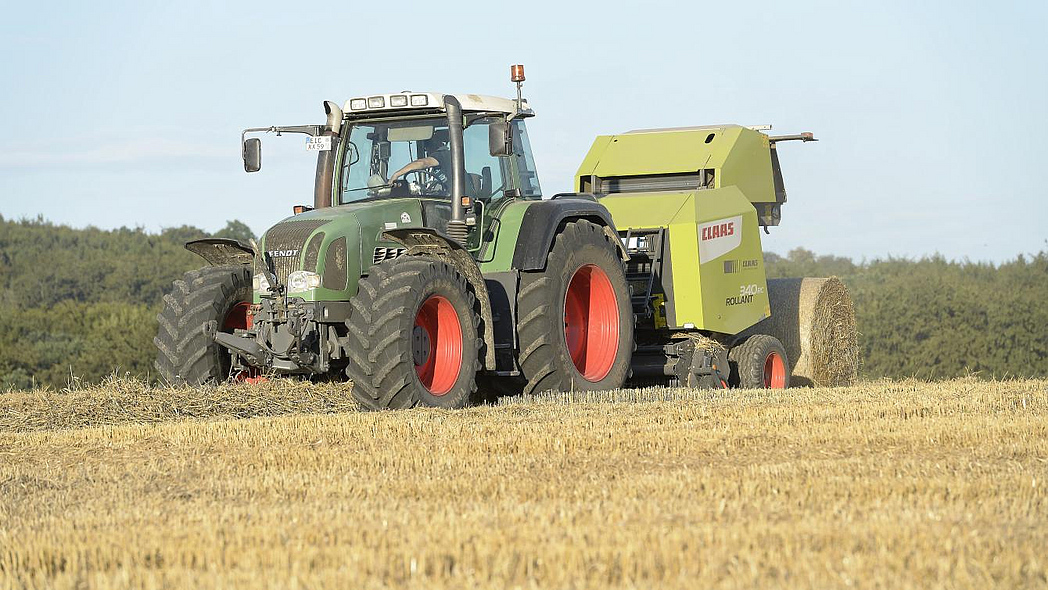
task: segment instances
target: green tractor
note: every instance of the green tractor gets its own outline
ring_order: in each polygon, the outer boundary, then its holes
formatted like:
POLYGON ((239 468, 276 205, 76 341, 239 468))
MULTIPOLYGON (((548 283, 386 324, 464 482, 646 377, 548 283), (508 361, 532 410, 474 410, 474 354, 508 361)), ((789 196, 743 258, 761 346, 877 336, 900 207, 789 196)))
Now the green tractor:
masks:
POLYGON ((351 393, 364 408, 463 407, 498 393, 616 389, 629 379, 705 387, 786 387, 790 368, 781 342, 762 333, 741 339, 740 333, 770 315, 759 228, 777 224, 785 197, 774 142, 811 136, 771 138, 757 130, 736 126, 643 131, 598 138, 578 171, 577 192, 543 197, 524 122, 534 114, 521 96, 522 66, 512 67, 517 99, 407 92, 352 98, 343 107, 325 101, 326 124, 246 129, 241 139, 246 172, 261 169, 260 132, 307 134, 307 149, 318 153, 313 202, 267 230, 257 245, 217 238, 198 240, 185 245, 210 264, 175 282, 159 318, 157 369, 167 381, 197 384, 228 379, 254 380, 273 375, 352 381, 351 393))

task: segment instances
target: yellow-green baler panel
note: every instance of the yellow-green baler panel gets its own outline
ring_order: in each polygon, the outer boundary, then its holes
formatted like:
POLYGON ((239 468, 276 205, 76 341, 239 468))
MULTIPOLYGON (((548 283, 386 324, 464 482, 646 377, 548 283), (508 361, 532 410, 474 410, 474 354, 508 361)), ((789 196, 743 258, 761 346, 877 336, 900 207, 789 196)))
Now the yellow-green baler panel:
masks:
POLYGON ((776 202, 768 136, 763 133, 736 125, 644 131, 597 137, 575 175, 576 190, 584 190, 586 179, 594 175, 602 178, 691 173, 701 170, 713 170, 715 187, 737 186, 751 202, 776 202))
POLYGON ((776 198, 775 193, 768 135, 743 128, 731 144, 731 150, 724 155, 723 160, 716 163, 715 168, 718 172, 716 180, 716 187, 738 186, 751 202, 775 202, 776 198))
MULTIPOLYGON (((695 325, 701 329, 730 334, 735 334, 770 316, 770 310, 760 236, 760 229, 755 208, 737 187, 727 187, 722 189, 697 191, 693 203, 695 220, 692 226, 699 244, 697 257, 700 279, 700 293, 703 323, 695 325)), ((675 257, 673 263, 676 271, 677 263, 675 257)))
POLYGON ((684 191, 678 192, 644 193, 622 193, 603 196, 598 201, 611 212, 616 229, 623 231, 630 229, 651 229, 669 226, 674 217, 691 201, 693 192, 684 191))
POLYGON ((601 198, 600 202, 610 211, 618 230, 668 228, 675 328, 690 324, 699 329, 732 334, 737 333, 770 315, 767 296, 767 290, 756 211, 741 191, 734 186, 721 189, 679 192, 614 194, 601 198))
POLYGON ((639 193, 615 194, 603 197, 599 200, 610 212, 618 231, 668 228, 670 245, 673 249, 673 288, 677 325, 689 322, 701 327, 702 322, 702 310, 698 287, 700 280, 698 261, 698 244, 694 221, 693 192, 665 192, 661 193, 639 193), (682 321, 682 306, 686 307, 684 317, 690 318, 682 321), (682 211, 686 213, 680 221, 675 220, 682 211))

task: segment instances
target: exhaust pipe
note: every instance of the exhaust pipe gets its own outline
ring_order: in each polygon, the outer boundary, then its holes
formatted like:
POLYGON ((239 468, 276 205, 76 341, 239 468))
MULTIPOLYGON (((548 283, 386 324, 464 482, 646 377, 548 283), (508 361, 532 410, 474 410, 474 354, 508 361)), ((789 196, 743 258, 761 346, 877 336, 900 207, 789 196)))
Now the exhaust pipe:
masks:
POLYGON ((462 111, 460 102, 453 95, 443 95, 448 121, 452 171, 451 218, 448 223, 446 232, 448 236, 464 246, 467 237, 468 229, 465 224, 464 211, 462 201, 465 195, 463 125, 462 111))
POLYGON ((342 122, 343 112, 336 103, 329 101, 324 101, 324 107, 327 118, 326 124, 327 132, 332 138, 332 150, 319 152, 316 172, 314 200, 314 209, 324 208, 332 206, 332 186, 335 157, 338 146, 339 133, 342 122))

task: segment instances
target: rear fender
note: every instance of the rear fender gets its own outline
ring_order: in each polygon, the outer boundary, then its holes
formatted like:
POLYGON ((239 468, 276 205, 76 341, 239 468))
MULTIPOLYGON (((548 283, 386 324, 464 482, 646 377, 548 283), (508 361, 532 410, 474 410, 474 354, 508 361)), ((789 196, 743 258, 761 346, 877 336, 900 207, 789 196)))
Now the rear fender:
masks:
POLYGON ((483 336, 486 350, 484 365, 486 370, 496 370, 495 357, 494 326, 490 299, 483 276, 475 260, 462 246, 434 229, 428 228, 406 228, 384 231, 382 238, 403 245, 406 249, 405 255, 430 255, 439 258, 459 271, 467 280, 473 289, 481 308, 481 317, 484 324, 483 336))
POLYGON ((200 256, 212 266, 221 266, 241 264, 250 265, 254 258, 254 252, 252 248, 234 239, 220 238, 206 238, 188 242, 184 245, 187 250, 200 256))
POLYGON ((608 237, 617 247, 621 258, 626 261, 629 257, 616 231, 612 217, 609 211, 590 194, 556 194, 552 199, 535 202, 528 207, 523 216, 513 257, 512 268, 519 270, 540 270, 545 268, 547 257, 552 247, 554 238, 566 222, 579 219, 586 219, 601 226, 608 237))

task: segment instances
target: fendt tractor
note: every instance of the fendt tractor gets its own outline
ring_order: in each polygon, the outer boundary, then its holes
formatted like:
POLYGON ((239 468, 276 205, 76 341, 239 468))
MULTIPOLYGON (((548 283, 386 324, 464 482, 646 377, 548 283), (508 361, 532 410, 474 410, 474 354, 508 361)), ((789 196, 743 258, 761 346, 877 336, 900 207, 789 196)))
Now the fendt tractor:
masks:
POLYGON ((810 134, 769 138, 761 129, 735 125, 643 130, 597 138, 578 170, 574 192, 543 197, 524 122, 535 114, 521 96, 522 66, 511 67, 517 98, 409 92, 352 97, 343 107, 325 101, 325 124, 245 129, 241 137, 245 171, 256 172, 261 168, 261 140, 254 133, 306 134, 307 149, 318 153, 312 206, 295 205, 293 215, 270 227, 256 244, 216 238, 197 240, 185 245, 210 264, 176 282, 159 317, 157 370, 168 381, 195 384, 228 379, 251 380, 280 375, 352 382, 351 393, 365 409, 405 408, 418 405, 460 408, 496 393, 616 389, 629 380, 695 387, 787 387, 790 375, 784 345, 768 334, 739 335, 771 314, 759 230, 778 224, 785 195, 775 144, 783 140, 814 140, 810 134))

